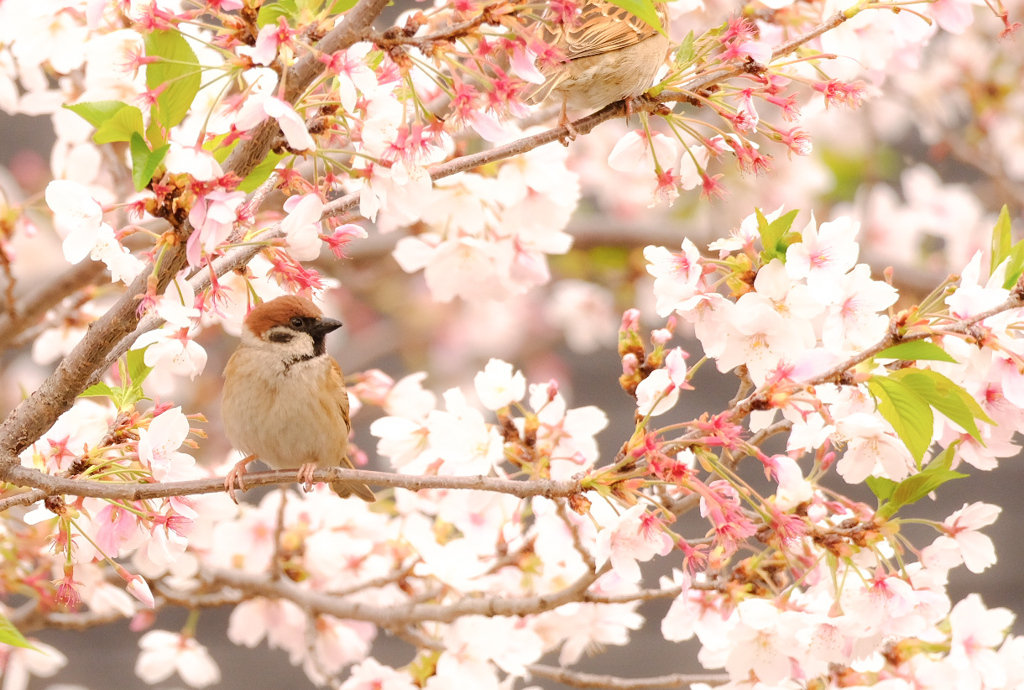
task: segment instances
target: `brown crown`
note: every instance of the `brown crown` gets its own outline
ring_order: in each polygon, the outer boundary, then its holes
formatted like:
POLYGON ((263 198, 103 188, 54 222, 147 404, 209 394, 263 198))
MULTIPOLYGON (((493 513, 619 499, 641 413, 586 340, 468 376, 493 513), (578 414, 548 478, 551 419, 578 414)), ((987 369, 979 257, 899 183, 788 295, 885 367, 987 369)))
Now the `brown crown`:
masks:
POLYGON ((294 295, 286 295, 258 305, 252 309, 245 319, 244 324, 254 335, 261 336, 268 329, 274 326, 286 325, 293 316, 308 317, 322 317, 322 311, 312 302, 306 298, 294 295))

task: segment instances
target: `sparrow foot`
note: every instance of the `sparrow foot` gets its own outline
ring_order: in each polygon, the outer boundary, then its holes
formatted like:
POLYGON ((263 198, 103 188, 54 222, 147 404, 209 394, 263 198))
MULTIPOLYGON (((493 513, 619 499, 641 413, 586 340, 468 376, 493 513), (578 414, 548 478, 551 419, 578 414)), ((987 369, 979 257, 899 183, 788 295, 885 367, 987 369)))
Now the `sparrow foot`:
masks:
POLYGON ((562 144, 567 147, 570 141, 574 141, 579 133, 573 125, 568 116, 565 102, 563 104, 558 122, 559 126, 563 127, 567 130, 567 134, 562 135, 559 139, 562 144))
POLYGON ((318 467, 317 463, 306 463, 299 468, 297 477, 298 481, 302 486, 304 491, 307 492, 311 491, 314 483, 313 474, 318 467))
POLYGON ((236 488, 244 492, 243 475, 247 472, 246 465, 257 457, 254 455, 248 455, 234 465, 232 469, 226 475, 224 484, 225 490, 234 503, 239 504, 235 494, 236 488))

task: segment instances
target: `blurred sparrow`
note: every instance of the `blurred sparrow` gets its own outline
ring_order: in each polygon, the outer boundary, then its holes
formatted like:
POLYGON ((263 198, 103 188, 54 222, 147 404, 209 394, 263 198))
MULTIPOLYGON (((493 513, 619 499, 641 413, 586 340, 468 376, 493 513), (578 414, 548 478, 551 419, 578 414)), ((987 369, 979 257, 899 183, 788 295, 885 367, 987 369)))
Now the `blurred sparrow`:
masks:
MULTIPOLYGON (((226 366, 222 408, 223 428, 232 445, 248 455, 227 474, 225 488, 234 500, 235 486, 243 490, 241 477, 248 462, 257 458, 274 469, 299 468, 299 481, 309 490, 314 469, 336 466, 353 468, 347 452, 350 429, 349 401, 340 366, 326 353, 325 336, 343 324, 327 317, 309 299, 288 295, 255 306, 245 319, 240 344, 226 366)), ((368 503, 376 500, 373 492, 362 483, 332 482, 330 486, 341 498, 354 494, 368 503)))
MULTIPOLYGON (((572 25, 557 25, 542 30, 543 39, 561 49, 564 60, 561 64, 541 70, 547 80, 527 99, 532 103, 539 103, 551 96, 561 100, 562 108, 559 124, 569 126, 571 134, 575 136, 567 117, 567 110, 594 110, 623 99, 627 99, 627 108, 631 110, 631 101, 651 87, 654 79, 665 60, 669 44, 668 38, 634 15, 609 2, 585 2, 576 23, 572 25)), ((664 2, 655 4, 662 24, 667 30, 668 20, 664 2)))

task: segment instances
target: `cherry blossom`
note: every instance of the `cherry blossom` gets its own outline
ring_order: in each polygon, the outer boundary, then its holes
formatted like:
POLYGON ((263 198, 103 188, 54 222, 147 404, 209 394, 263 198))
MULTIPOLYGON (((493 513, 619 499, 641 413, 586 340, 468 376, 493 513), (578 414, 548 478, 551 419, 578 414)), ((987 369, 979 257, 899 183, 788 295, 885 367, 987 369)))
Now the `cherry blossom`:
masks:
POLYGON ((101 228, 111 229, 102 222, 102 209, 84 186, 75 182, 64 180, 54 180, 47 185, 46 194, 46 203, 54 213, 54 222, 56 227, 65 237, 63 244, 65 258, 71 263, 78 263, 91 253, 99 240, 101 228))
POLYGON ((145 682, 155 684, 165 680, 177 673, 185 683, 191 687, 200 688, 220 683, 221 677, 220 670, 206 649, 193 638, 163 630, 151 630, 140 638, 139 645, 142 650, 138 658, 135 669, 137 675, 145 682))
POLYGON ((961 561, 971 572, 980 573, 996 562, 996 555, 994 545, 989 537, 978 532, 980 528, 993 524, 1001 511, 1000 507, 980 502, 967 505, 950 515, 943 523, 947 534, 937 538, 929 548, 933 554, 938 550, 948 550, 957 559, 955 565, 961 561))
POLYGON ((672 539, 660 530, 656 517, 646 512, 646 507, 638 504, 614 519, 599 532, 595 548, 595 559, 598 567, 609 561, 614 572, 627 582, 638 582, 641 577, 641 570, 637 563, 650 560, 656 555, 665 555, 672 549, 672 539))
POLYGON ((302 118, 293 108, 290 104, 278 98, 265 94, 255 94, 247 100, 235 118, 235 126, 241 131, 248 131, 267 118, 276 119, 290 147, 298 151, 315 149, 316 145, 313 139, 310 135, 302 118))
POLYGON ((189 220, 195 229, 188 239, 188 257, 190 265, 197 266, 200 262, 201 251, 211 254, 222 243, 227 239, 238 219, 237 212, 245 197, 243 193, 214 190, 195 203, 189 214, 189 220))
POLYGON ((298 261, 310 261, 315 259, 319 256, 322 244, 319 236, 320 230, 320 220, 324 205, 317 194, 309 194, 300 197, 296 196, 291 197, 285 202, 284 209, 288 214, 281 222, 281 229, 285 235, 290 254, 298 261))
POLYGON ((483 370, 474 377, 475 390, 485 408, 492 410, 497 410, 507 407, 512 403, 521 400, 526 392, 526 380, 522 373, 517 371, 513 375, 513 368, 511 364, 495 359, 491 359, 483 370))

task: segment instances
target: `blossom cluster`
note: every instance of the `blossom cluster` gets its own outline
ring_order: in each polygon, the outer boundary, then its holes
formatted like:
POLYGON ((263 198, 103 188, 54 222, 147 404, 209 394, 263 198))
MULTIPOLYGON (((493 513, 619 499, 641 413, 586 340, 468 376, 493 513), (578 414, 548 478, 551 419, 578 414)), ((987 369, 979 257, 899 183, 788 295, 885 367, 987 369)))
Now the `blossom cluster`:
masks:
MULTIPOLYGON (((536 127, 554 116, 529 95, 565 57, 541 40, 544 25, 575 25, 580 3, 444 2, 403 13, 389 30, 352 29, 374 0, 337 15, 342 3, 223 0, 207 3, 7 0, 0 5, 0 109, 51 118, 56 139, 49 163, 53 180, 22 197, 0 191, 0 343, 31 346, 35 365, 66 362, 0 426, 0 592, 0 665, 6 689, 55 674, 66 661, 59 651, 16 632, 62 621, 83 626, 125 618, 140 635, 136 675, 152 685, 176 676, 193 688, 219 683, 220 667, 196 634, 202 608, 233 604, 228 637, 237 645, 282 649, 313 683, 348 690, 470 687, 490 690, 544 675, 545 654, 569 668, 597 648, 628 645, 642 626, 658 624, 666 641, 699 640, 698 661, 728 687, 1024 687, 1024 641, 1008 633, 1014 616, 971 595, 954 604, 945 588, 951 569, 982 573, 997 561, 988 528, 1002 509, 970 500, 941 522, 905 517, 921 499, 1021 451, 1014 434, 1024 430, 1024 349, 1021 345, 1023 243, 1013 244, 1008 211, 994 221, 966 185, 945 183, 923 165, 903 171, 901 196, 879 183, 846 212, 795 223, 796 211, 755 212, 722 237, 728 210, 714 213, 715 242, 627 251, 606 274, 630 275, 599 286, 594 266, 574 267, 572 214, 592 205, 601 217, 636 217, 652 204, 661 218, 737 189, 734 173, 793 175, 773 155, 812 156, 811 130, 899 85, 909 103, 935 101, 934 83, 956 95, 913 124, 931 144, 969 113, 972 138, 1001 142, 987 152, 998 180, 1020 180, 1020 54, 990 46, 955 49, 958 69, 912 85, 915 65, 959 36, 983 36, 980 16, 1012 34, 1011 10, 994 1, 976 14, 965 0, 929 4, 764 0, 737 17, 710 2, 670 2, 672 46, 649 99, 637 99, 627 121, 557 145, 570 132, 536 127), (354 423, 368 431, 387 470, 375 505, 343 500, 322 486, 303 494, 283 489, 238 506, 219 490, 229 459, 204 440, 208 353, 218 329, 236 336, 251 305, 288 292, 318 297, 339 284, 310 265, 324 254, 368 256, 386 245, 400 271, 422 277, 422 291, 396 300, 384 261, 370 279, 353 268, 342 296, 366 289, 410 321, 448 309, 440 361, 488 360, 475 375, 437 394, 424 371, 397 379, 375 369, 356 374, 350 385, 354 423), (552 325, 577 353, 614 343, 617 310, 636 297, 618 329, 618 353, 631 433, 601 457, 596 437, 610 425, 608 411, 574 404, 569 386, 510 362, 552 325), (935 239, 959 274, 913 307, 901 304, 891 274, 881 281, 860 258, 864 241, 908 257, 935 239), (679 412, 700 367, 712 364, 741 383, 729 406, 692 418, 679 412), (14 294, 52 271, 67 292, 24 313, 14 294), (415 648, 408 665, 384 666, 370 652, 382 630, 415 648), (878 505, 868 506, 825 486, 830 475, 871 488, 878 505), (192 611, 182 630, 155 629, 155 612, 176 605, 192 611), (65 493, 11 480, 15 470, 84 488, 65 493), (673 601, 661 621, 646 621, 640 603, 657 597, 673 601), (930 544, 913 544, 902 530, 913 519, 935 530, 930 544), (34 435, 12 428, 28 415, 50 420, 34 435), (676 336, 691 330, 703 352, 687 352, 676 336), (649 572, 654 561, 674 569, 657 584, 649 572), (748 466, 765 473, 767 490, 750 482, 748 466), (540 297, 560 260, 564 277, 540 297), (784 442, 776 455, 763 450, 773 436, 784 442)), ((804 182, 765 191, 766 196, 807 194, 804 182)), ((356 465, 369 453, 351 443, 356 465)))
MULTIPOLYGON (((829 684, 923 683, 940 676, 992 687, 1016 687, 1024 646, 1006 632, 1014 616, 1004 609, 986 609, 976 594, 954 605, 945 590, 949 570, 961 565, 980 573, 996 561, 992 541, 979 530, 995 522, 1001 509, 982 502, 968 504, 937 524, 934 542, 902 558, 901 510, 953 478, 961 462, 986 470, 1015 448, 1009 438, 1021 425, 1020 407, 1004 402, 997 385, 1010 380, 1001 362, 1016 339, 1008 328, 1023 307, 988 312, 1008 301, 1006 258, 984 282, 977 256, 944 302, 948 316, 898 320, 906 347, 922 333, 970 366, 925 348, 925 357, 870 347, 889 338, 894 321, 883 313, 897 294, 857 262, 856 224, 845 218, 792 230, 793 214, 753 215, 706 258, 687 240, 679 253, 648 247, 656 309, 670 321, 644 344, 636 312, 626 312, 620 336, 624 388, 637 397, 636 430, 615 458, 601 465, 595 438, 608 421, 598 407, 570 408, 555 381, 531 383, 509 363, 494 359, 475 376, 471 390, 452 388, 439 397, 425 387, 423 372, 395 381, 381 372, 365 372, 351 388, 357 420, 368 405, 384 411, 368 428, 377 439, 377 452, 398 474, 578 483, 579 491, 565 499, 445 488, 387 493, 380 507, 342 499, 322 486, 310 493, 272 492, 255 505, 235 505, 224 495, 125 502, 86 498, 67 504, 47 502, 20 517, 26 527, 8 532, 6 547, 25 551, 21 563, 55 578, 38 580, 36 595, 68 610, 130 616, 143 629, 158 598, 182 602, 227 590, 243 593, 232 614, 229 638, 239 645, 280 647, 316 684, 333 683, 351 666, 345 688, 465 685, 496 688, 506 679, 528 676, 544 654, 555 652, 567 667, 596 645, 624 645, 646 622, 636 607, 651 595, 674 599, 660 631, 671 642, 699 638, 701 665, 724 671, 733 688, 755 678, 767 687, 788 687, 817 678, 829 684), (670 344, 681 321, 690 322, 708 357, 724 372, 743 364, 748 395, 717 416, 656 426, 691 388, 691 355, 670 344), (942 372, 947 399, 970 389, 985 402, 968 417, 917 389, 937 413, 924 449, 936 442, 949 450, 921 459, 901 417, 885 411, 885 387, 942 372), (368 656, 378 627, 400 626, 422 649, 405 668, 385 667, 368 656), (877 510, 820 488, 820 480, 834 468, 848 483, 868 482, 881 500, 877 510), (950 325, 975 317, 988 359, 967 356, 950 325), (744 455, 761 461, 773 493, 757 494, 735 467, 744 455), (682 565, 654 590, 644 590, 643 565, 659 556, 682 565), (676 518, 696 507, 706 524, 705 534, 681 532, 676 518), (757 446, 769 432, 787 434, 786 453, 768 457, 757 446), (104 561, 124 576, 131 598, 102 575, 104 561), (270 595, 257 584, 271 572, 289 585, 270 595), (51 539, 61 548, 47 554, 38 546, 51 539), (845 376, 827 373, 839 362, 845 376)), ((208 476, 181 447, 190 442, 191 422, 179 408, 166 405, 135 413, 130 382, 145 375, 141 353, 130 362, 120 387, 94 390, 124 409, 82 401, 22 457, 24 463, 109 481, 149 479, 164 482, 208 476)), ((137 674, 155 683, 176 672, 193 688, 218 681, 217 665, 191 632, 151 630, 141 637, 137 674)))

